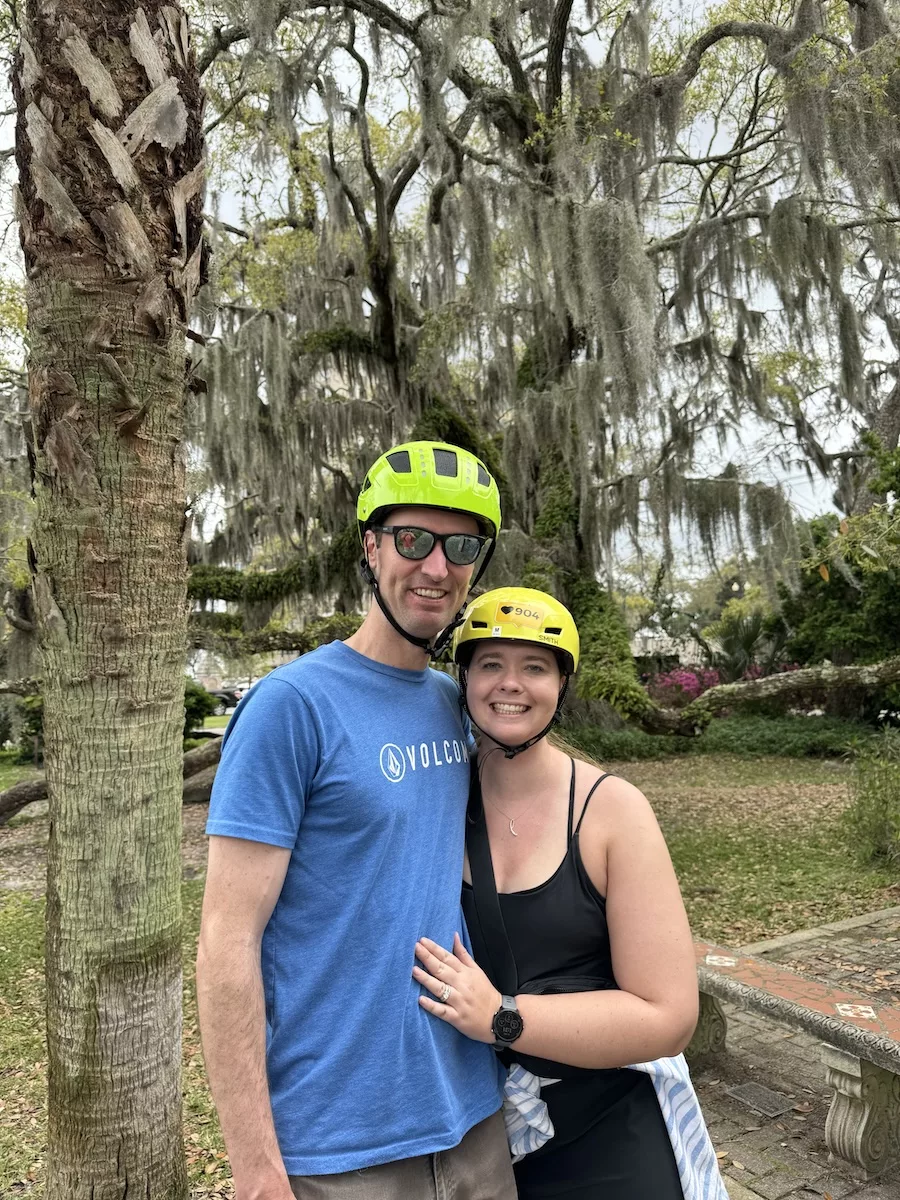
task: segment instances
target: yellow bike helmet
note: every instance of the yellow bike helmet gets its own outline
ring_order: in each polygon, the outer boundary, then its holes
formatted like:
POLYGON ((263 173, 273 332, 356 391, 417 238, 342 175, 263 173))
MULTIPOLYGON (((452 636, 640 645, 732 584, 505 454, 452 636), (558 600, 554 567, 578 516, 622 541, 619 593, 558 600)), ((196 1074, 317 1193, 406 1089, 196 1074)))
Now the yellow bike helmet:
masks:
POLYGON ((563 674, 573 675, 578 669, 580 645, 579 635, 572 616, 563 604, 547 593, 523 587, 506 587, 493 590, 480 596, 469 605, 463 623, 455 632, 452 647, 453 661, 468 667, 476 643, 481 640, 502 639, 535 643, 546 646, 556 652, 563 674))

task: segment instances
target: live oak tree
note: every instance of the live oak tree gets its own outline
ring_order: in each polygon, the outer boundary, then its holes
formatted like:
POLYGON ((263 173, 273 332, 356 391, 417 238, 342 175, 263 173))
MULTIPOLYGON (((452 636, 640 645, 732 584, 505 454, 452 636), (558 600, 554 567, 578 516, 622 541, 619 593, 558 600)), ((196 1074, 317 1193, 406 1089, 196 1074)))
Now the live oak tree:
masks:
POLYGON ((49 1052, 48 1198, 185 1197, 187 1188, 181 1133, 180 805, 186 600, 184 403, 186 380, 185 331, 204 267, 201 221, 203 177, 202 98, 185 16, 177 4, 150 0, 25 0, 19 11, 21 37, 14 84, 17 109, 18 213, 27 279, 28 381, 35 503, 30 552, 35 620, 41 649, 50 832, 47 896, 47 1029, 49 1052))
MULTIPOLYGON (((381 0, 269 0, 262 4, 196 1, 218 200, 207 207, 216 250, 216 282, 200 313, 204 379, 189 412, 210 487, 228 508, 219 533, 196 553, 190 593, 196 601, 235 600, 258 626, 287 597, 309 614, 335 607, 341 620, 360 602, 352 508, 365 465, 383 445, 407 436, 437 436, 476 449, 501 476, 508 525, 491 577, 551 587, 573 606, 590 647, 579 687, 639 717, 648 703, 636 684, 622 625, 597 577, 610 577, 623 539, 642 545, 649 533, 671 561, 678 526, 710 556, 722 538, 746 542, 772 576, 801 554, 780 488, 753 475, 754 458, 830 478, 848 512, 871 506, 863 433, 871 431, 890 447, 900 431, 896 265, 898 76, 894 19, 880 3, 755 0, 710 7, 696 23, 639 5, 427 3, 390 5, 381 0), (289 559, 283 570, 238 577, 226 567, 279 540, 289 559)), ((194 645, 241 632, 240 615, 207 612, 190 633, 194 645)), ((268 632, 253 644, 293 645, 285 632, 268 632)))
MULTIPOLYGON (((346 610, 358 602, 351 506, 365 464, 387 443, 411 435, 441 437, 476 449, 502 477, 509 521, 494 576, 553 588, 573 605, 588 647, 580 687, 663 729, 675 725, 637 690, 622 625, 598 580, 623 534, 639 542, 649 528, 673 556, 671 530, 681 519, 709 551, 722 533, 745 536, 775 566, 792 525, 781 493, 733 464, 704 473, 704 461, 749 420, 768 453, 832 479, 846 511, 864 519, 877 499, 860 435, 869 430, 891 449, 900 437, 896 252, 900 91, 894 18, 880 0, 723 3, 694 28, 668 24, 645 4, 409 2, 322 0, 198 4, 218 185, 232 195, 207 210, 218 256, 216 287, 201 313, 205 381, 185 378, 185 332, 201 277, 201 98, 183 18, 177 4, 26 0, 16 81, 21 230, 26 265, 35 500, 32 595, 9 604, 10 616, 40 632, 52 827, 48 895, 48 1032, 50 1048, 49 1196, 185 1195, 180 1133, 178 824, 183 785, 180 746, 185 619, 184 394, 189 383, 191 435, 230 514, 191 582, 194 598, 233 598, 264 613, 285 596, 346 610), (243 577, 220 568, 277 536, 295 557, 283 574, 243 577), (837 446, 827 426, 842 417, 851 430, 837 446)), ((898 660, 858 670, 857 684, 884 683, 900 674, 898 660)), ((740 698, 711 691, 681 725, 740 698)), ((847 679, 826 667, 794 688, 847 679)), ((868 546, 872 526, 851 521, 846 535, 868 546)), ((753 684, 761 697, 785 682, 753 684)))
POLYGON ((208 38, 201 62, 214 103, 220 184, 241 197, 242 218, 213 216, 221 306, 206 320, 208 399, 197 420, 213 478, 232 502, 226 527, 207 552, 214 562, 245 554, 255 538, 275 532, 319 564, 318 595, 339 602, 352 579, 340 542, 365 461, 376 447, 410 434, 445 437, 480 451, 503 475, 507 512, 517 535, 505 547, 508 573, 553 585, 578 606, 599 566, 609 571, 617 537, 655 532, 671 558, 671 526, 682 521, 709 552, 722 532, 745 537, 771 566, 798 550, 780 490, 727 463, 711 474, 702 467, 749 420, 765 455, 832 477, 848 510, 869 504, 857 433, 872 429, 890 445, 900 432, 896 282, 898 72, 895 29, 881 4, 759 1, 710 9, 700 25, 677 24, 643 5, 436 3, 392 6, 379 0, 283 0, 260 6, 203 5, 208 38), (827 430, 840 413, 851 430, 837 446, 827 430))

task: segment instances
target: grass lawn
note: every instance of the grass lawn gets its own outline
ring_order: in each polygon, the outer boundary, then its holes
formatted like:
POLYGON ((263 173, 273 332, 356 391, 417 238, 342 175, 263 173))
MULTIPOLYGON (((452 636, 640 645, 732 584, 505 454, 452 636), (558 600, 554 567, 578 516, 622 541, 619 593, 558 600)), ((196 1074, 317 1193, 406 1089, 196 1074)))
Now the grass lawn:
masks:
POLYGON ((19 764, 12 761, 14 755, 4 752, 0 754, 0 791, 3 791, 22 781, 38 776, 41 772, 30 765, 19 764))
POLYGON ((885 871, 862 866, 856 859, 840 819, 848 801, 846 783, 849 769, 844 763, 808 759, 698 757, 692 760, 620 764, 617 771, 643 790, 653 805, 668 842, 695 935, 736 946, 900 903, 900 878, 885 871))
POLYGON ((228 712, 228 714, 208 716, 204 719, 203 728, 212 729, 222 729, 226 728, 233 714, 228 712))
MULTIPOLYGON (((43 1159, 46 1131, 46 1051, 44 1041, 43 902, 41 898, 15 892, 1 892, 0 897, 0 1119, 0 1197, 43 1193, 43 1159)), ((202 894, 202 880, 183 884, 185 924, 184 951, 184 1027, 183 1042, 185 1143, 193 1196, 231 1196, 230 1174, 213 1106, 205 1082, 197 1023, 193 978, 193 963, 202 894)))
MULTIPOLYGON (((847 803, 845 764, 820 761, 770 758, 757 760, 698 755, 690 758, 614 765, 614 769, 643 789, 653 803, 669 842, 695 932, 734 945, 900 903, 900 880, 857 864, 842 829, 841 814, 847 803)), ((41 1191, 45 1129, 44 1100, 46 1070, 43 1037, 43 902, 38 893, 38 875, 32 870, 32 891, 0 890, 0 1197, 41 1191)), ((230 1195, 229 1172, 203 1073, 193 990, 193 963, 203 881, 194 878, 183 884, 185 985, 184 1050, 185 1134, 193 1196, 230 1195)), ((0 830, 0 865, 9 867, 9 878, 27 878, 27 871, 14 861, 20 845, 33 856, 46 831, 45 817, 26 822, 17 828, 0 830)), ((202 862, 202 806, 185 808, 185 861, 202 862)))

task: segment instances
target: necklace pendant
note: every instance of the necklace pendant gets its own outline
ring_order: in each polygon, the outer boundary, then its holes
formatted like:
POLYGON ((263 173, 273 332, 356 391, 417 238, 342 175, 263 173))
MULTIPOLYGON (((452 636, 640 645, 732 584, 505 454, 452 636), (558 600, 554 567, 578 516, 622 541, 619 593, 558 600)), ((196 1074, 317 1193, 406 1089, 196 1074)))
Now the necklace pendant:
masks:
POLYGON ((515 822, 515 818, 509 820, 509 826, 510 832, 512 836, 517 837, 518 835, 515 830, 514 826, 515 822))

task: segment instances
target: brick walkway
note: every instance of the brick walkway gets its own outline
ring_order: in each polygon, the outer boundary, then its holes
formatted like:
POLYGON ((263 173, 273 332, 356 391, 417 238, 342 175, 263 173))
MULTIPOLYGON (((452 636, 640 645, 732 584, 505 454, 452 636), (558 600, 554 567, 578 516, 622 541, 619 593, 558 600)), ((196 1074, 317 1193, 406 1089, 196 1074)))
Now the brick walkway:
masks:
MULTIPOLYGON (((732 1200, 844 1200, 900 1200, 900 1167, 868 1183, 858 1182, 846 1165, 829 1162, 823 1127, 832 1095, 825 1086, 816 1039, 725 1004, 728 1021, 728 1050, 693 1075, 732 1200), (789 1098, 793 1106, 779 1118, 765 1118, 725 1093, 729 1087, 753 1080, 789 1098)), ((793 935, 745 949, 791 966, 805 974, 886 1003, 900 1003, 900 908, 861 921, 847 922, 809 932, 812 936, 793 935)))
POLYGON ((874 915, 862 925, 844 921, 815 932, 815 936, 799 939, 788 937, 757 944, 759 949, 752 951, 760 956, 778 961, 814 978, 824 979, 882 1002, 900 1006, 900 908, 896 908, 874 915))

